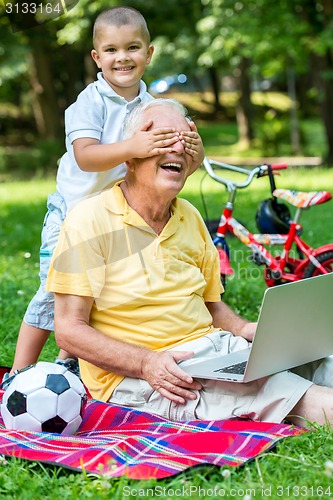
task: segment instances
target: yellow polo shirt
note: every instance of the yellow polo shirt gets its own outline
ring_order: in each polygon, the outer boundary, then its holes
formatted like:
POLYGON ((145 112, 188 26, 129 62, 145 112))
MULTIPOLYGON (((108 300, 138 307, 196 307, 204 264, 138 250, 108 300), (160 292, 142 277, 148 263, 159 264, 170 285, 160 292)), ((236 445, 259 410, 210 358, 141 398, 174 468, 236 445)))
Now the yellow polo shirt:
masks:
MULTIPOLYGON (((47 282, 47 290, 59 293, 95 297, 89 324, 104 334, 122 341, 154 350, 164 350, 200 337, 212 330, 212 318, 204 303, 220 301, 221 290, 218 254, 199 212, 186 200, 175 198, 171 207, 172 215, 159 236, 146 223, 127 203, 118 184, 111 189, 81 202, 69 213, 63 225, 52 261, 47 282)), ((83 380, 94 398, 107 401, 123 377, 106 371, 80 359, 80 369, 83 380)))

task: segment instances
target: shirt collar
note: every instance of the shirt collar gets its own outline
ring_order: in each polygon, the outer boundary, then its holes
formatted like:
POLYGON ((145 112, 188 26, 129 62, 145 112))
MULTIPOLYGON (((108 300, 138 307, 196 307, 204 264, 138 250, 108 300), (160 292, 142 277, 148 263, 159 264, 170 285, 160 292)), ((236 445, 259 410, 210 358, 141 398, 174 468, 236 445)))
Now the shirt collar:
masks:
MULTIPOLYGON (((120 185, 124 181, 119 181, 109 190, 103 192, 105 208, 115 214, 123 217, 123 223, 130 225, 137 225, 143 229, 145 226, 147 231, 153 231, 150 227, 141 217, 138 213, 129 206, 121 190, 120 185)), ((181 212, 177 198, 172 201, 170 209, 172 215, 162 232, 159 236, 161 239, 165 239, 172 235, 177 229, 181 220, 183 220, 184 216, 181 212)))
POLYGON ((133 105, 133 107, 142 101, 144 97, 147 92, 147 88, 145 83, 141 79, 139 89, 139 94, 133 100, 129 102, 123 97, 116 93, 104 78, 102 72, 98 72, 96 85, 97 85, 99 93, 116 101, 123 103, 129 104, 130 109, 133 105))

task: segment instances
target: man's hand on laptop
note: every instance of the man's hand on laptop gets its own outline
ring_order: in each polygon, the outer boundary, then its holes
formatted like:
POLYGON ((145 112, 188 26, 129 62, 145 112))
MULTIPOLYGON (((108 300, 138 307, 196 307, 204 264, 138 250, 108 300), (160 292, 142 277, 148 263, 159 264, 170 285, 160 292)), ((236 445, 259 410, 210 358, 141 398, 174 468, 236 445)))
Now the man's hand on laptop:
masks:
POLYGON ((178 404, 185 404, 188 399, 194 400, 197 396, 193 391, 202 389, 201 384, 193 380, 194 379, 177 365, 178 361, 189 359, 193 356, 194 352, 173 350, 171 351, 165 351, 161 352, 151 351, 149 355, 145 357, 141 367, 141 378, 145 379, 155 390, 159 391, 161 395, 178 404))
POLYGON ((239 333, 240 336, 251 342, 253 341, 254 335, 256 331, 257 323, 258 322, 247 322, 242 328, 239 333))

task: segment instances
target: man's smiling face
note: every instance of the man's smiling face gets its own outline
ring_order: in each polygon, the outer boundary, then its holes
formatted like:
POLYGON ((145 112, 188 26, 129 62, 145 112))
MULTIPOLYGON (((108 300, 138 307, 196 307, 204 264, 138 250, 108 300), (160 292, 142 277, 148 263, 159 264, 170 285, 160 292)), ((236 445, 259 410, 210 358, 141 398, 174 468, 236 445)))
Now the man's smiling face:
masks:
MULTIPOLYGON (((171 198, 177 195, 184 185, 187 178, 190 174, 193 160, 191 156, 186 153, 180 138, 177 142, 170 146, 172 148, 172 152, 143 159, 135 159, 128 162, 129 166, 135 169, 137 181, 144 184, 146 188, 150 187, 159 192, 170 193, 171 198)), ((153 106, 142 113, 142 123, 146 123, 151 119, 153 123, 151 129, 163 127, 173 127, 179 134, 183 131, 191 131, 190 127, 185 117, 177 110, 167 106, 153 106)))

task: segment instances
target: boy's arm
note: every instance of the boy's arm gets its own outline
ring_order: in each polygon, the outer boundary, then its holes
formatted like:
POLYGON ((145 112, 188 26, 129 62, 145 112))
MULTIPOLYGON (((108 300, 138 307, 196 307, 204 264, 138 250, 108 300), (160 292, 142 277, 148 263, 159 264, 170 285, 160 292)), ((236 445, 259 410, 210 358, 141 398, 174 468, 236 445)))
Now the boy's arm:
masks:
POLYGON ((168 147, 179 140, 179 134, 172 128, 158 128, 151 130, 147 130, 151 126, 151 122, 147 122, 138 133, 129 139, 109 144, 101 144, 97 139, 89 138, 84 138, 76 139, 73 144, 75 158, 80 168, 84 171, 96 172, 109 170, 131 158, 143 158, 171 152, 172 148, 168 147))

